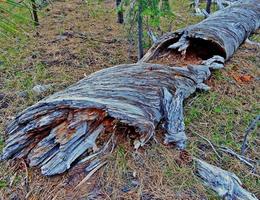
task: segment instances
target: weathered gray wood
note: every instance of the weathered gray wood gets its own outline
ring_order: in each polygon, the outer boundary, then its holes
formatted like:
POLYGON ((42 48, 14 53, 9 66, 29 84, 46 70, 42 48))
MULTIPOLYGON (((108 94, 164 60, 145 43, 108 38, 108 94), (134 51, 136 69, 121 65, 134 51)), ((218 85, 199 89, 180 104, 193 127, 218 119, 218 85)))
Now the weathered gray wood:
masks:
MULTIPOLYGON (((63 91, 55 94, 43 100, 30 108, 25 112, 17 116, 16 120, 23 131, 18 131, 10 136, 12 142, 8 140, 9 144, 5 147, 4 158, 10 158, 16 153, 8 149, 15 144, 20 145, 22 140, 14 141, 12 137, 21 137, 25 136, 26 143, 27 133, 38 130, 43 127, 38 127, 41 121, 47 117, 50 116, 46 110, 44 116, 38 116, 39 122, 30 121, 29 115, 34 119, 36 111, 43 108, 48 109, 44 104, 54 105, 49 107, 50 111, 55 110, 62 110, 59 112, 64 113, 62 109, 69 110, 81 109, 94 108, 104 110, 109 116, 129 125, 134 126, 141 136, 142 145, 150 138, 154 135, 156 125, 160 122, 164 115, 161 111, 163 94, 163 87, 174 94, 177 89, 182 92, 182 96, 178 98, 182 100, 187 97, 196 90, 196 85, 207 79, 210 73, 207 67, 207 71, 197 70, 201 66, 191 66, 187 68, 174 68, 166 66, 154 64, 134 64, 130 65, 122 65, 100 71, 94 74, 63 91), (148 81, 145 77, 149 77, 148 81)), ((56 121, 63 121, 67 115, 57 116, 56 121)), ((75 123, 75 114, 69 126, 70 127, 75 123)), ((48 124, 54 123, 54 119, 49 117, 48 124)), ((86 118, 91 121, 95 118, 86 118)), ((56 139, 56 142, 62 142, 56 139)))
POLYGON ((203 183, 209 187, 213 190, 218 193, 219 196, 226 200, 257 200, 257 197, 243 188, 242 183, 238 177, 233 173, 224 170, 218 167, 209 164, 201 160, 194 158, 194 163, 195 161, 198 176, 202 179, 203 183))
MULTIPOLYGON (((179 30, 175 32, 166 34, 159 39, 142 59, 143 62, 148 62, 153 59, 159 54, 163 51, 165 51, 166 46, 170 48, 177 48, 181 51, 188 51, 192 49, 194 50, 203 51, 200 49, 202 45, 211 46, 212 50, 217 51, 207 54, 203 55, 204 59, 208 59, 213 56, 212 53, 215 55, 219 55, 223 57, 227 60, 231 57, 240 45, 247 39, 250 34, 254 32, 259 28, 260 24, 260 0, 255 0, 253 1, 247 1, 250 3, 241 3, 230 6, 224 9, 218 11, 214 13, 209 17, 201 22, 197 24, 189 26, 183 29, 179 30), (187 48, 187 44, 189 45, 187 48)), ((205 47, 204 51, 212 51, 205 47)))
MULTIPOLYGON (((136 148, 145 145, 154 135, 157 127, 162 121, 165 132, 165 143, 175 142, 179 149, 185 148, 186 140, 183 110, 183 101, 198 89, 210 89, 204 83, 211 75, 210 70, 224 68, 224 61, 229 59, 248 36, 260 26, 260 4, 258 0, 253 3, 244 3, 228 7, 211 15, 204 21, 173 33, 167 34, 157 41, 140 62, 133 64, 120 65, 105 69, 92 74, 64 90, 56 93, 44 99, 17 115, 6 129, 8 137, 1 159, 26 158, 30 166, 36 166, 40 167, 44 175, 51 175, 63 173, 77 163, 88 162, 90 167, 86 170, 96 170, 100 165, 103 156, 113 149, 116 142, 113 138, 114 133, 123 125, 133 131, 138 136, 134 143, 136 148), (196 63, 181 67, 164 64, 145 63, 155 61, 159 56, 163 56, 165 53, 182 54, 184 57, 191 54, 197 58, 196 63)), ((200 170, 206 182, 212 182, 212 176, 208 176, 204 173, 212 173, 212 170, 200 170)), ((233 183, 235 193, 245 194, 243 190, 233 183)))

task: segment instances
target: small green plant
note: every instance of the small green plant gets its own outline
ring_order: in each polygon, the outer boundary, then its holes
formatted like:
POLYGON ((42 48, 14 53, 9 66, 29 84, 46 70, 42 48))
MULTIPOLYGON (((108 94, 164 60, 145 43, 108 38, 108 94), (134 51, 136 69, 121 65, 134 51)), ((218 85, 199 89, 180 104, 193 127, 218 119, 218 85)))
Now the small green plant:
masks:
MULTIPOLYGON (((162 34, 161 22, 162 18, 173 19, 173 13, 171 10, 170 4, 168 0, 142 0, 134 1, 124 0, 124 5, 128 8, 126 11, 126 25, 128 26, 129 40, 132 41, 136 36, 138 41, 138 58, 141 59, 143 55, 144 50, 144 46, 149 47, 145 43, 144 35, 145 30, 151 33, 151 30, 154 29, 162 34), (137 32, 137 35, 133 34, 137 32)), ((121 5, 120 12, 124 10, 121 5)))
POLYGON ((2 136, 0 136, 0 151, 1 153, 4 146, 4 142, 2 136))
POLYGON ((122 172, 126 171, 127 167, 126 151, 125 150, 123 146, 119 146, 117 152, 117 160, 116 158, 117 162, 117 165, 122 172))
POLYGON ((7 182, 4 180, 0 180, 0 189, 7 187, 7 182))
POLYGON ((38 9, 37 2, 34 0, 25 0, 21 1, 7 0, 3 0, 5 1, 0 1, 0 36, 4 36, 8 38, 10 37, 10 34, 15 35, 20 32, 26 33, 26 26, 28 26, 28 30, 31 26, 33 23, 35 26, 39 25, 38 14, 38 9))

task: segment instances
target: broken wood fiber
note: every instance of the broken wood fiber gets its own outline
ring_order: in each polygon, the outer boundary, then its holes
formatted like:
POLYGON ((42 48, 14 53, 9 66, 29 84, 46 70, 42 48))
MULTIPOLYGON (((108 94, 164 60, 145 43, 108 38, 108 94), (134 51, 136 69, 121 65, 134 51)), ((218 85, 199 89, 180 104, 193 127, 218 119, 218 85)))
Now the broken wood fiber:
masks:
POLYGON ((128 64, 111 67, 94 73, 76 83, 64 90, 56 93, 44 99, 20 113, 15 118, 6 129, 8 137, 1 159, 26 158, 30 166, 40 167, 43 174, 48 176, 63 173, 77 163, 89 162, 89 169, 95 170, 95 166, 102 166, 102 156, 112 151, 116 141, 114 134, 121 125, 135 131, 137 138, 134 143, 135 148, 142 146, 154 137, 157 126, 162 122, 165 133, 165 143, 175 142, 179 149, 185 148, 186 140, 183 110, 183 101, 198 89, 209 89, 204 83, 211 74, 210 70, 222 68, 225 60, 229 59, 248 36, 260 27, 260 3, 250 3, 230 6, 209 16, 206 20, 178 31, 164 35, 148 52, 141 61, 135 64, 128 64), (181 67, 162 64, 149 63, 166 52, 181 54, 185 58, 188 54, 192 54, 198 59, 196 63, 181 67))

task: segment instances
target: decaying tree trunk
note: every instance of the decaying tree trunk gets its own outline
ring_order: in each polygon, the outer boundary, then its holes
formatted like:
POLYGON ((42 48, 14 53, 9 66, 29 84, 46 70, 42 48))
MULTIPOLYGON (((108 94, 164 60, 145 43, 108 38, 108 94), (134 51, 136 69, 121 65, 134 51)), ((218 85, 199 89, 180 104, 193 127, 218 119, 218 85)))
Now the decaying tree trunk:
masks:
MULTIPOLYGON (((103 155, 113 150, 118 134, 134 133, 136 137, 134 144, 135 148, 142 146, 154 137, 156 128, 162 123, 165 130, 165 143, 175 142, 179 149, 185 148, 186 140, 183 111, 183 100, 199 89, 209 89, 203 82, 211 75, 210 70, 224 67, 224 61, 229 59, 245 39, 260 26, 260 2, 255 3, 245 3, 228 7, 213 14, 204 21, 173 33, 167 34, 157 41, 139 63, 135 64, 120 65, 96 72, 64 90, 56 93, 32 106, 21 113, 10 123, 6 130, 8 136, 2 157, 3 159, 20 158, 26 158, 30 166, 39 166, 44 175, 53 175, 62 173, 71 168, 75 164, 85 162, 89 163, 88 172, 103 165, 103 155)), ((210 165, 200 160, 194 159, 197 164, 198 174, 207 185, 227 199, 257 199, 242 188, 239 179, 230 173, 210 165), (218 171, 218 176, 213 175, 218 171)))

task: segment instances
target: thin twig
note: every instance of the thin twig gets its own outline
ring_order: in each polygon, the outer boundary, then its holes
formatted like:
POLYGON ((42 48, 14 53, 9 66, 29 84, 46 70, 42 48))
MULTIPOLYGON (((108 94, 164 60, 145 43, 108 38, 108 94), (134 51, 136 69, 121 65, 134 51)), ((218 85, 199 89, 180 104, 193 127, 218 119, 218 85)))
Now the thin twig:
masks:
POLYGON ((220 150, 233 156, 234 156, 242 162, 254 169, 255 169, 255 165, 252 164, 252 162, 256 163, 257 162, 253 160, 245 157, 242 155, 240 155, 235 152, 231 149, 226 147, 220 147, 220 150))
POLYGON ((154 43, 155 43, 159 40, 158 39, 149 26, 148 29, 147 33, 150 38, 153 42, 154 43))
MULTIPOLYGON (((9 187, 11 187, 12 186, 17 175, 17 172, 15 172, 15 173, 10 179, 9 187)), ((0 199, 1 199, 1 198, 0 197, 0 199)))
POLYGON ((26 163, 24 159, 22 159, 21 162, 24 166, 25 170, 25 174, 24 183, 26 191, 27 194, 30 190, 29 181, 29 177, 28 168, 26 163))
POLYGON ((194 131, 192 132, 195 133, 195 134, 203 139, 208 142, 213 150, 217 156, 218 158, 222 160, 222 158, 217 151, 214 146, 211 142, 211 141, 206 138, 203 136, 199 134, 194 131))
POLYGON ((254 169, 255 169, 255 165, 252 164, 252 163, 256 164, 256 161, 253 160, 245 157, 245 156, 237 154, 235 151, 229 148, 221 146, 222 147, 215 146, 217 145, 212 144, 212 142, 203 136, 193 131, 193 133, 194 133, 200 137, 205 140, 209 143, 213 150, 216 154, 219 159, 223 159, 222 158, 217 151, 215 147, 216 147, 221 151, 229 154, 236 157, 238 159, 242 162, 254 169))
POLYGON ((87 181, 88 181, 91 176, 98 170, 108 162, 104 162, 102 163, 101 163, 98 165, 90 172, 89 173, 75 188, 76 189, 77 189, 81 186, 87 181))
POLYGON ((247 144, 247 138, 250 133, 253 132, 253 131, 257 125, 257 123, 260 119, 260 115, 258 115, 250 124, 245 132, 245 134, 241 149, 241 154, 244 155, 245 153, 246 148, 247 144))

